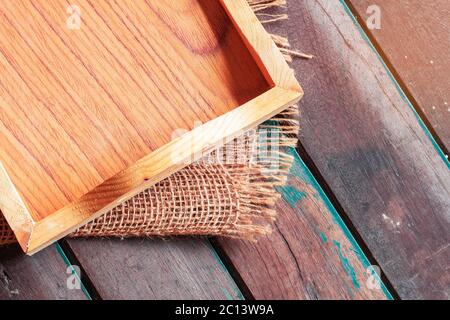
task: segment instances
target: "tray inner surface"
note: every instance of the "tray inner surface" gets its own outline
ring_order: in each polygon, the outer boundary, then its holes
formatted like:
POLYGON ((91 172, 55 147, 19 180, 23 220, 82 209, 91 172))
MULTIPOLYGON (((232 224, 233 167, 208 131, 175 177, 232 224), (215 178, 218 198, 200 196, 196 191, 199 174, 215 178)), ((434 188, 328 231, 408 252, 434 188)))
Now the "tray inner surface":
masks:
POLYGON ((57 0, 33 1, 1 0, 0 8, 0 158, 16 188, 36 221, 54 213, 141 158, 169 142, 175 129, 192 129, 196 123, 204 123, 233 109, 268 90, 270 86, 252 58, 248 50, 218 1, 206 0, 130 0, 126 1, 76 0, 82 14, 80 28, 71 30, 67 26, 69 2, 57 0))

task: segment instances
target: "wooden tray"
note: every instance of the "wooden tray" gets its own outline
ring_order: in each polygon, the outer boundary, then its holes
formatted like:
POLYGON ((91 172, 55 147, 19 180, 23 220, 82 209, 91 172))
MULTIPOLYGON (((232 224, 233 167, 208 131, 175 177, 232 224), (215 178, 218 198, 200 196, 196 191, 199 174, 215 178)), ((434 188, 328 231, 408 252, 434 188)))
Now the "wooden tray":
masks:
POLYGON ((249 7, 245 0, 129 0, 125 1, 77 0, 77 7, 68 8, 68 2, 57 0, 24 1, 2 0, 0 4, 0 187, 0 208, 14 231, 24 251, 31 254, 64 236, 185 166, 202 154, 222 144, 224 138, 230 138, 268 119, 299 99, 302 91, 282 56, 249 7), (174 132, 187 131, 174 139, 174 132))

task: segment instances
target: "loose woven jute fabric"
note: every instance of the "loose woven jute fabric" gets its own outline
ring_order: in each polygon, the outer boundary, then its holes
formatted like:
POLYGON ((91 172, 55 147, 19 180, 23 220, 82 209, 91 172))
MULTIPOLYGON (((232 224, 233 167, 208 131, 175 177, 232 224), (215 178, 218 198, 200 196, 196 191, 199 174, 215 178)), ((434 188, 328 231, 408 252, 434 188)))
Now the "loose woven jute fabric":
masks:
MULTIPOLYGON (((218 235, 248 239, 255 239, 256 235, 269 234, 271 222, 277 217, 273 207, 279 196, 274 188, 284 184, 293 159, 282 150, 296 145, 298 129, 298 106, 292 106, 271 120, 227 143, 221 148, 209 155, 205 155, 201 160, 190 165, 146 190, 81 228, 70 236, 77 237, 128 237, 194 235, 218 235)), ((264 24, 287 18, 284 14, 277 15, 261 13, 264 9, 285 5, 285 0, 248 0, 255 12, 259 15, 264 24)), ((0 213, 0 246, 16 242, 14 235, 0 213)), ((289 45, 285 38, 274 35, 273 39, 289 60, 289 45)))

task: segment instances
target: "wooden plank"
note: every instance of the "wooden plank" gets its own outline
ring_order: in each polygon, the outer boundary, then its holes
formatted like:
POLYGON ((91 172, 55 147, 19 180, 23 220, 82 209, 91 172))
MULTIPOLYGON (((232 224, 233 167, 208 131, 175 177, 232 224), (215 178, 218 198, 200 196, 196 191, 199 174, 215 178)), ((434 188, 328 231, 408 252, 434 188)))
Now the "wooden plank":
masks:
POLYGON ((280 188, 283 198, 278 203, 276 208, 279 216, 273 233, 261 239, 257 243, 219 238, 217 242, 222 253, 226 255, 254 298, 259 299, 386 299, 390 296, 383 284, 378 289, 372 279, 379 282, 379 277, 370 278, 369 263, 335 210, 305 165, 294 150, 290 151, 295 160, 286 187, 280 188))
POLYGON ((68 243, 94 286, 103 299, 242 299, 241 293, 222 264, 207 240, 180 238, 171 240, 127 239, 123 241, 115 239, 68 239, 68 243))
POLYGON ((245 0, 181 0, 175 6, 169 1, 150 2, 142 0, 117 2, 80 0, 75 7, 60 1, 6 1, 0 4, 0 36, 5 40, 0 45, 1 94, 0 137, 0 207, 25 252, 32 254, 109 210, 190 163, 212 148, 273 116, 300 98, 302 91, 278 49, 262 27, 245 0), (68 9, 80 26, 72 29, 63 17, 68 9), (174 138, 176 130, 184 128, 189 132, 174 138))
POLYGON ((447 299, 450 295, 450 277, 448 271, 450 256, 450 172, 448 164, 440 156, 418 121, 414 112, 400 93, 375 53, 364 40, 356 24, 340 1, 289 1, 289 38, 294 47, 317 56, 309 62, 296 60, 293 64, 307 94, 301 104, 301 142, 307 152, 357 230, 401 298, 410 299, 438 298, 447 299))
POLYGON ((450 148, 450 95, 449 91, 450 85, 450 49, 448 51, 450 22, 450 2, 446 0, 424 1, 398 0, 348 0, 354 12, 360 17, 360 24, 365 25, 368 18, 376 12, 368 10, 369 6, 378 6, 381 14, 381 28, 368 30, 375 41, 380 47, 383 55, 392 66, 402 83, 405 90, 424 114, 447 152, 450 148))
POLYGON ((67 266, 55 247, 53 246, 46 249, 32 257, 25 256, 18 245, 13 245, 0 248, 0 300, 51 299, 73 299, 82 300, 87 298, 82 290, 74 289, 68 289, 67 284, 67 279, 71 275, 67 273, 67 266))

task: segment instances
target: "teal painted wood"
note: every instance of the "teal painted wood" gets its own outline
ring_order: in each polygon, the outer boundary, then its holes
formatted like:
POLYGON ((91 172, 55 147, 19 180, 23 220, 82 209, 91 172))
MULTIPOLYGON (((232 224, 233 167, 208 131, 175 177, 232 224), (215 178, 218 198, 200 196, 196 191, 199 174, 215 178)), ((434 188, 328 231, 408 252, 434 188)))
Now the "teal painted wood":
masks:
POLYGON ((69 259, 66 252, 64 250, 61 246, 59 242, 58 242, 53 245, 57 251, 61 258, 63 260, 67 267, 66 272, 70 270, 72 276, 74 277, 74 281, 76 281, 79 283, 80 289, 84 294, 88 300, 92 300, 91 294, 88 291, 88 290, 82 280, 81 275, 82 271, 77 268, 72 263, 69 259))
POLYGON ((282 197, 276 207, 279 215, 272 234, 259 240, 257 244, 249 242, 219 238, 216 242, 222 253, 226 255, 246 285, 252 296, 257 299, 388 299, 392 298, 385 286, 373 272, 367 259, 335 209, 295 150, 290 148, 289 153, 295 159, 286 186, 279 188, 282 197), (378 289, 376 283, 381 284, 378 289))
MULTIPOLYGON (((354 263, 361 265, 366 272, 366 275, 361 278, 368 280, 367 273, 368 269, 370 271, 372 266, 339 214, 328 198, 319 184, 298 154, 295 150, 292 149, 288 152, 294 157, 295 161, 290 174, 296 177, 295 178, 313 187, 317 193, 316 197, 321 200, 326 207, 328 213, 332 219, 333 223, 340 229, 345 238, 344 245, 337 239, 328 238, 326 235, 327 230, 319 231, 319 236, 325 243, 329 243, 330 240, 334 246, 335 246, 344 270, 351 279, 355 289, 360 291, 361 287, 360 281, 361 275, 357 274, 353 265, 354 263), (346 246, 355 256, 350 259, 344 255, 343 247, 346 246)), ((380 288, 387 299, 392 299, 392 296, 380 278, 378 274, 369 273, 374 276, 373 280, 380 284, 380 288)), ((289 195, 283 193, 283 198, 289 195)))

